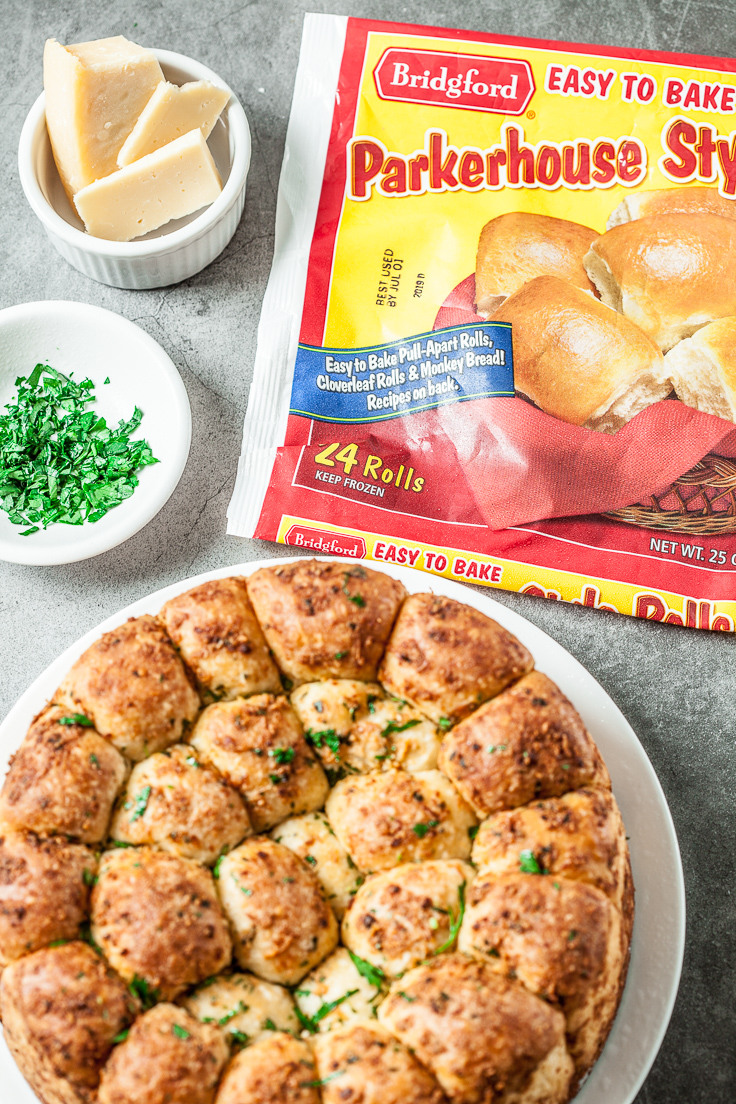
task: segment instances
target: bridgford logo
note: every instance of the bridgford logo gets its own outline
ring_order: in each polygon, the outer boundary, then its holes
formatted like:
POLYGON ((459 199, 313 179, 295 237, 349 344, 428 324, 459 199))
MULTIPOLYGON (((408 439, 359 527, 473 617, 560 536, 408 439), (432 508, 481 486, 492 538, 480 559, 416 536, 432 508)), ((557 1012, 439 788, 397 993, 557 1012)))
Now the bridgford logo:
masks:
POLYGON ((307 548, 325 554, 332 554, 355 558, 364 558, 366 554, 366 543, 363 537, 339 534, 313 527, 295 524, 290 527, 284 537, 284 544, 307 548))
POLYGON ((536 88, 529 64, 524 61, 414 49, 389 48, 382 55, 374 71, 374 80, 378 94, 382 99, 475 110, 508 115, 521 115, 526 109, 536 88))

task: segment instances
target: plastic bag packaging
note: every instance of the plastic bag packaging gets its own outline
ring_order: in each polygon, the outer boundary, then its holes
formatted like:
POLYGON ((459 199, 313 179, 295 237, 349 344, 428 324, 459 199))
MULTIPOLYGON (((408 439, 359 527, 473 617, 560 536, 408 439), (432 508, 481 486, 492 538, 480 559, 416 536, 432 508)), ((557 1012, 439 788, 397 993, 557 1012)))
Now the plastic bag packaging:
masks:
POLYGON ((227 531, 332 554, 407 564, 434 574, 692 627, 733 632, 736 598, 736 61, 577 45, 331 16, 307 15, 279 188, 274 261, 260 320, 255 371, 227 531))

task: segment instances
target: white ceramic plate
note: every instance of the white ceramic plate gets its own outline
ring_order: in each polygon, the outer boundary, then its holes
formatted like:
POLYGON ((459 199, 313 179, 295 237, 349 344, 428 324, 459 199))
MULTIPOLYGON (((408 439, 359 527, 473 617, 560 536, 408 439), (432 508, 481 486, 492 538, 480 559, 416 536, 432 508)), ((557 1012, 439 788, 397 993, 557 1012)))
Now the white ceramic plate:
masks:
MULTIPOLYGON (((432 590, 468 604, 489 615, 515 634, 533 654, 537 667, 553 679, 578 709, 605 759, 630 840, 631 855, 636 893, 636 911, 630 969, 618 1016, 601 1057, 576 1099, 576 1104, 632 1104, 656 1056, 667 1027, 678 988, 685 938, 685 893, 679 850, 673 824, 659 781, 635 733, 608 695, 582 665, 545 633, 499 603, 460 584, 426 575, 408 568, 392 567, 381 570, 402 581, 409 592, 432 590)), ((237 574, 248 575, 263 566, 284 565, 288 560, 274 559, 236 565, 199 575, 163 589, 135 603, 104 621, 65 651, 23 695, 0 727, 0 773, 5 771, 8 757, 19 745, 33 716, 54 692, 69 667, 100 634, 115 627, 129 617, 157 613, 166 600, 206 580, 237 574)), ((36 1104, 36 1098, 21 1077, 4 1044, 0 1040, 0 1084, 7 1088, 14 1104, 36 1104)), ((374 562, 358 561, 375 570, 374 562)))
POLYGON ((49 565, 77 561, 105 552, 135 534, 157 514, 178 484, 190 450, 191 416, 187 394, 176 367, 161 347, 137 325, 110 311, 77 302, 49 301, 25 304, 0 310, 0 414, 16 395, 15 378, 29 375, 37 363, 46 363, 78 381, 88 377, 95 383, 95 408, 111 426, 131 417, 137 404, 144 414, 134 439, 146 437, 160 463, 143 468, 138 474, 139 484, 132 496, 96 522, 76 526, 56 524, 25 537, 20 535, 26 527, 13 525, 5 512, 0 512, 0 559, 24 564, 49 565))

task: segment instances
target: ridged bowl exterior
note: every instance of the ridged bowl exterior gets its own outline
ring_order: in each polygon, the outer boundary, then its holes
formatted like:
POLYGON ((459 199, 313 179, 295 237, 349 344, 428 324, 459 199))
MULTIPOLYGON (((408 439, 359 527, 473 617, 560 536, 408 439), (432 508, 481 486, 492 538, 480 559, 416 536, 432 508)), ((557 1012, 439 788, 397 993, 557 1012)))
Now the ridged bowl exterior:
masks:
MULTIPOLYGON (((251 148, 250 132, 243 108, 233 94, 223 113, 227 126, 227 150, 223 157, 229 171, 221 173, 225 182, 219 198, 191 222, 174 230, 138 241, 120 243, 93 237, 69 222, 74 217, 61 190, 51 154, 45 119, 45 98, 42 92, 27 116, 20 138, 18 159, 20 179, 28 202, 40 220, 52 244, 66 261, 90 278, 111 286, 134 290, 146 290, 175 284, 190 278, 208 265, 223 251, 234 235, 243 212, 251 148), (49 173, 53 176, 56 190, 49 186, 49 173), (66 215, 61 211, 62 203, 67 205, 66 215)), ((169 51, 155 50, 166 78, 178 83, 194 80, 209 80, 223 88, 228 87, 215 73, 194 60, 169 51)))

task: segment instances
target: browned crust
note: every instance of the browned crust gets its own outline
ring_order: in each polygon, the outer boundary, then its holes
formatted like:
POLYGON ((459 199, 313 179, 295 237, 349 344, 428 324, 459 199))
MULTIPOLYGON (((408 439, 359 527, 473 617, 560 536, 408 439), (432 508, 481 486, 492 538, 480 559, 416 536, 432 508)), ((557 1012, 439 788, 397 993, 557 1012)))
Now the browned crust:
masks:
POLYGON ((554 797, 583 786, 610 787, 610 779, 600 754, 577 711, 554 683, 544 674, 534 670, 446 734, 440 750, 439 765, 478 814, 483 816, 525 804, 536 798, 554 797))
POLYGON ((217 1104, 319 1104, 320 1096, 317 1084, 318 1079, 311 1050, 306 1042, 278 1032, 258 1040, 237 1055, 227 1068, 217 1095, 217 1104))
POLYGON ((305 741, 299 721, 288 700, 282 696, 261 693, 250 698, 212 704, 203 712, 189 740, 204 760, 220 772, 230 784, 244 796, 255 832, 262 832, 272 827, 288 816, 315 810, 323 805, 328 791, 328 783, 317 757, 305 741))
POLYGON ((246 579, 241 576, 208 581, 172 599, 163 606, 159 615, 167 632, 204 691, 210 691, 216 700, 254 693, 281 692, 281 680, 249 598, 246 579))
POLYGON ((98 1104, 213 1104, 218 1080, 228 1056, 227 1045, 217 1027, 200 1023, 183 1008, 164 1003, 158 1005, 137 1019, 131 1028, 128 1037, 115 1048, 102 1073, 98 1104))
POLYGON ((67 835, 88 844, 103 841, 107 831, 113 804, 127 775, 127 765, 119 752, 93 729, 79 724, 62 724, 68 717, 68 710, 57 706, 50 706, 41 711, 33 721, 19 749, 10 759, 10 766, 0 794, 0 820, 17 829, 28 829, 42 835, 67 835))
POLYGON ((148 614, 130 620, 104 635, 88 648, 69 671, 57 693, 55 702, 90 717, 100 735, 109 737, 128 758, 139 759, 180 740, 199 711, 200 701, 172 644, 157 619, 148 614))
POLYGON ((92 934, 111 963, 128 982, 140 976, 162 1000, 171 999, 188 987, 220 972, 231 961, 232 947, 227 923, 221 911, 210 872, 195 862, 147 848, 106 852, 101 861, 99 879, 92 893, 92 934))
POLYGON ((487 222, 481 231, 476 258, 476 303, 480 311, 492 309, 494 297, 510 295, 529 280, 542 275, 551 275, 567 281, 585 291, 595 291, 582 263, 592 241, 599 236, 598 231, 576 222, 536 213, 516 211, 503 214, 487 222))
POLYGON ((42 840, 31 832, 12 832, 0 826, 0 966, 60 939, 76 939, 82 924, 89 912, 90 886, 95 875, 97 864, 93 854, 83 845, 68 842, 60 837, 42 840))
POLYGON ((375 681, 379 662, 400 605, 406 594, 402 584, 386 575, 348 562, 326 562, 304 559, 292 564, 260 569, 248 578, 248 592, 266 638, 282 671, 292 680, 298 683, 332 677, 375 681))
POLYGON ((87 944, 71 942, 65 945, 36 952, 8 966, 3 973, 0 994, 6 1042, 26 1080, 46 1104, 94 1103, 102 1067, 112 1049, 115 1037, 130 1025, 138 1010, 138 1005, 121 980, 87 944))
POLYGON ((499 1089, 522 1091, 536 1067, 564 1037, 563 1015, 519 985, 500 977, 484 963, 459 954, 449 954, 416 968, 397 981, 379 1010, 379 1021, 389 1028, 431 1070, 450 1097, 465 1104, 492 1104, 499 1099, 499 1089))
POLYGON ((322 1096, 323 1104, 343 1104, 346 1100, 354 1104, 444 1104, 446 1098, 434 1078, 417 1060, 408 1048, 399 1043, 384 1027, 367 1022, 359 1022, 317 1037, 314 1044, 319 1075, 323 1083, 322 1096))
POLYGON ((381 663, 379 679, 390 692, 410 702, 437 723, 453 722, 461 719, 533 668, 533 657, 518 639, 490 618, 471 607, 441 595, 413 594, 404 602, 381 663))
MULTIPOLYGON (((528 282, 492 312, 493 320, 511 323, 513 331, 514 375, 516 388, 545 412, 571 424, 581 426, 603 413, 620 394, 646 374, 663 372, 662 354, 653 341, 629 319, 580 289, 552 276, 540 276, 528 282), (564 386, 560 368, 564 364, 564 386)), ((603 238, 598 238, 591 248, 596 252, 603 238)), ((638 223, 631 223, 610 232, 614 233, 638 223)))

